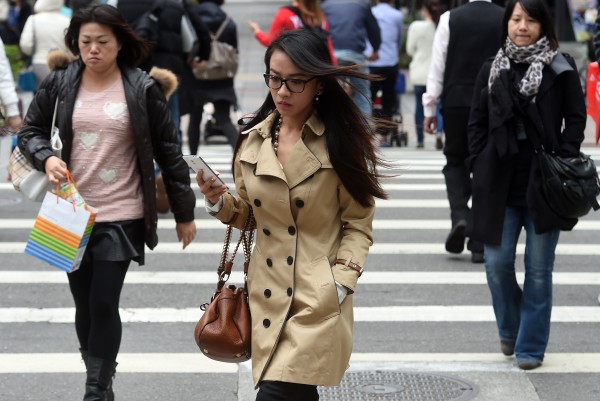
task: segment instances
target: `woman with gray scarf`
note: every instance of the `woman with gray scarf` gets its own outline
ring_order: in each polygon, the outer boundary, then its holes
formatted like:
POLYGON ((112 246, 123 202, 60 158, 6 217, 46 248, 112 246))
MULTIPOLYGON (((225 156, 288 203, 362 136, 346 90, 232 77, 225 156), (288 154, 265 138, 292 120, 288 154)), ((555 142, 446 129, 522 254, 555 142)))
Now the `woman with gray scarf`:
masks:
POLYGON ((540 195, 540 179, 538 163, 529 135, 537 135, 531 117, 538 115, 544 129, 539 140, 546 150, 562 156, 578 156, 586 121, 584 97, 574 62, 570 56, 557 52, 558 42, 550 15, 543 0, 509 0, 505 10, 503 25, 502 46, 493 60, 486 62, 480 71, 474 94, 469 125, 470 166, 473 174, 473 222, 470 237, 484 243, 484 260, 503 354, 509 356, 515 354, 518 367, 524 370, 535 369, 542 364, 549 337, 552 302, 552 273, 560 230, 571 230, 578 219, 565 219, 553 213, 540 195), (523 228, 526 234, 524 263, 525 267, 525 280, 521 288, 515 276, 515 260, 517 243, 523 228))

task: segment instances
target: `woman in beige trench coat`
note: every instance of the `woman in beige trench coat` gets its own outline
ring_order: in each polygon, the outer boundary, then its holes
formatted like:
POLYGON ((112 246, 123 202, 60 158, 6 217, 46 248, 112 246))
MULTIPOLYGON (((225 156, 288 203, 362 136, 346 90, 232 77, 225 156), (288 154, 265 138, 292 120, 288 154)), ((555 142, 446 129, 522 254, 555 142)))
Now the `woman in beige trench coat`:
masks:
POLYGON ((237 196, 227 192, 226 185, 212 189, 213 180, 204 181, 200 171, 197 180, 211 213, 222 221, 242 228, 251 207, 255 216, 257 233, 248 273, 249 300, 252 316, 252 362, 254 382, 260 389, 256 400, 295 400, 310 401, 319 399, 316 385, 334 386, 339 384, 347 368, 352 350, 353 310, 353 293, 372 242, 372 221, 375 209, 374 197, 385 198, 376 168, 382 164, 375 151, 372 128, 337 80, 341 75, 369 78, 350 67, 332 67, 327 48, 315 34, 307 30, 296 30, 285 33, 272 43, 265 55, 265 81, 271 93, 240 135, 234 153, 233 169, 237 196))

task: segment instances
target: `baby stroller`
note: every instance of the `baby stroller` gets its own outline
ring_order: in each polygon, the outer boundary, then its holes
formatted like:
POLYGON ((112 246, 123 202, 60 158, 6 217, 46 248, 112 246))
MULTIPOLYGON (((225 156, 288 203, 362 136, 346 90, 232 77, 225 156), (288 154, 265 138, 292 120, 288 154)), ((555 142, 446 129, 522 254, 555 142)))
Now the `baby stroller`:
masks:
POLYGON ((392 130, 390 138, 390 146, 394 146, 395 143, 397 147, 408 146, 408 133, 403 126, 403 118, 401 110, 401 96, 406 90, 406 82, 404 73, 398 69, 398 72, 395 89, 396 89, 396 105, 394 114, 392 120, 395 124, 395 126, 392 130))
MULTIPOLYGON (((406 147, 408 143, 408 133, 403 126, 403 119, 401 111, 401 94, 405 92, 405 79, 404 74, 400 71, 398 71, 398 76, 396 84, 396 102, 392 119, 395 126, 388 131, 389 137, 389 143, 383 146, 391 146, 406 147)), ((381 90, 377 92, 373 105, 373 115, 378 116, 379 112, 382 108, 382 94, 381 90)))

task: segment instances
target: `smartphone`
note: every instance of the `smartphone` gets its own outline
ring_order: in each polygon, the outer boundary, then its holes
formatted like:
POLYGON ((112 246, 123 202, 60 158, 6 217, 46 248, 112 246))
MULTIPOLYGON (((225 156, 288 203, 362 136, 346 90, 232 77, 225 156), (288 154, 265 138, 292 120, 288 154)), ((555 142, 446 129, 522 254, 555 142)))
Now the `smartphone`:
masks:
POLYGON ((203 171, 203 179, 206 181, 212 177, 216 177, 216 181, 210 187, 218 187, 222 185, 226 185, 210 167, 200 156, 196 155, 183 155, 183 158, 191 169, 196 173, 201 170, 203 171))

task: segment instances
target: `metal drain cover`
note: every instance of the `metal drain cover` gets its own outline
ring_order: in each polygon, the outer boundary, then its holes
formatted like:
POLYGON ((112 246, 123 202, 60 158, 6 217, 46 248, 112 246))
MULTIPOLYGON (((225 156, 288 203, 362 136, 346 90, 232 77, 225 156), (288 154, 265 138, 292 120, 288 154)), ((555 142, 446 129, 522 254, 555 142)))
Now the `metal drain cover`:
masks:
POLYGON ((478 387, 472 383, 450 376, 389 371, 348 372, 339 387, 319 387, 320 399, 324 401, 360 401, 364 400, 381 401, 397 400, 408 401, 465 401, 473 399, 478 394, 478 387))

